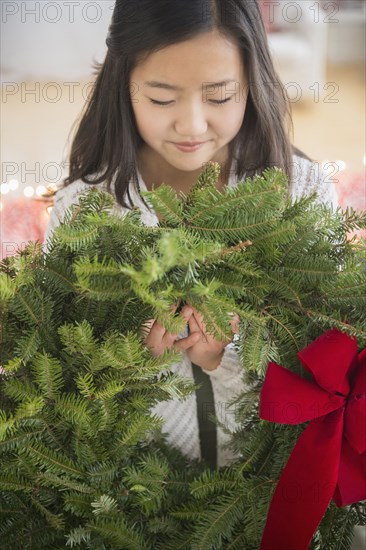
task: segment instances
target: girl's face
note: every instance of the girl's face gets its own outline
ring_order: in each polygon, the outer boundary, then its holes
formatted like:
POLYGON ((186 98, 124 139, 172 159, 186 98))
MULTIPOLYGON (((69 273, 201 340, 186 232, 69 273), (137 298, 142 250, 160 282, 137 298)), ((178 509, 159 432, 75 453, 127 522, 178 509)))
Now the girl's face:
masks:
POLYGON ((180 172, 200 172, 205 164, 210 160, 222 163, 227 161, 229 144, 237 134, 241 127, 245 112, 248 94, 246 77, 239 48, 233 43, 220 36, 215 30, 181 43, 172 45, 152 54, 143 62, 137 65, 131 73, 130 84, 130 96, 138 130, 147 147, 149 160, 156 166, 170 170, 170 174, 185 175, 180 172), (196 151, 186 152, 178 149, 174 144, 180 142, 205 142, 196 151))

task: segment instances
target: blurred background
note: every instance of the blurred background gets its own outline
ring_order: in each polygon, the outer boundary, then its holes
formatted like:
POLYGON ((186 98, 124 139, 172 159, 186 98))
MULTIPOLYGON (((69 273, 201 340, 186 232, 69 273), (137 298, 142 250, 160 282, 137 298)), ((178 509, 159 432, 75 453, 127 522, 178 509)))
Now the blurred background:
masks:
MULTIPOLYGON (((13 254, 30 239, 42 241, 52 203, 47 192, 62 185, 62 181, 68 174, 68 156, 76 123, 85 104, 93 79, 93 61, 103 61, 106 51, 105 41, 114 5, 114 0, 36 2, 35 1, 1 1, 1 166, 0 199, 1 258, 13 254)), ((299 0, 295 2, 284 0, 259 0, 272 55, 291 102, 294 126, 294 143, 322 166, 335 182, 341 206, 352 206, 357 209, 366 210, 365 165, 365 30, 366 8, 365 0, 299 0)))

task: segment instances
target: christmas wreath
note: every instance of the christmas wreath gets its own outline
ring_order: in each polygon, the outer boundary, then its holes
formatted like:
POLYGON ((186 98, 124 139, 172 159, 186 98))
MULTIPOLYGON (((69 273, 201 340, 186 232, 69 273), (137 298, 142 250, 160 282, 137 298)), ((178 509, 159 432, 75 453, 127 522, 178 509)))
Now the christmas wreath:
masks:
POLYGON ((365 418, 365 406, 366 278, 364 241, 349 238, 350 231, 366 228, 366 212, 333 210, 316 202, 316 194, 295 201, 288 196, 286 174, 275 168, 218 192, 219 164, 208 163, 187 197, 164 185, 143 194, 159 215, 159 226, 145 227, 136 208, 121 218, 112 214, 113 198, 94 188, 80 198, 51 237, 47 254, 37 242, 2 262, 0 269, 1 366, 0 383, 0 546, 5 549, 71 548, 110 549, 295 549, 293 542, 299 534, 296 550, 349 549, 355 524, 366 524, 364 474, 360 473, 365 455, 364 441, 357 435, 365 418), (162 420, 151 414, 151 406, 172 396, 183 398, 194 390, 194 385, 168 368, 182 356, 174 349, 154 358, 141 339, 141 326, 147 319, 156 318, 171 332, 178 333, 185 327, 183 318, 172 313, 171 305, 188 302, 202 313, 208 330, 219 339, 231 337, 228 314, 234 312, 240 315, 240 330, 235 345, 243 366, 243 375, 252 388, 233 402, 240 428, 232 434, 231 445, 241 457, 234 464, 213 471, 168 446, 161 432, 162 420))

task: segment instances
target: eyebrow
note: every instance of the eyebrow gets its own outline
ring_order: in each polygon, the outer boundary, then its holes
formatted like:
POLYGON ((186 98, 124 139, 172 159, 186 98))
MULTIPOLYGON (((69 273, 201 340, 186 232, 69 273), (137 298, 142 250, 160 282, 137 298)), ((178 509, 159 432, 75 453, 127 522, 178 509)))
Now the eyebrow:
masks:
MULTIPOLYGON (((144 86, 163 89, 178 91, 182 91, 185 89, 180 87, 171 85, 169 84, 156 81, 146 81, 145 83, 144 81, 144 86)), ((234 79, 226 79, 226 80, 214 83, 209 83, 203 86, 205 88, 211 87, 213 86, 217 86, 221 87, 227 84, 232 82, 236 82, 236 80, 234 79)))

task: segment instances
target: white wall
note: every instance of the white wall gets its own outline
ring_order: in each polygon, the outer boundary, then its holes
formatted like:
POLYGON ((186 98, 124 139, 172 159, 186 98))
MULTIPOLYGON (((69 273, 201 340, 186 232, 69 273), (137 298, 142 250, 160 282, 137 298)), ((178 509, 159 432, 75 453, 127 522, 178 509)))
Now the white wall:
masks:
POLYGON ((343 64, 348 63, 358 63, 365 62, 366 57, 365 38, 366 12, 366 3, 365 1, 356 3, 348 2, 348 9, 340 9, 334 18, 339 22, 329 25, 328 46, 328 60, 333 63, 343 64))
POLYGON ((96 2, 84 0, 74 1, 25 1, 17 0, 10 1, 2 0, 1 5, 1 77, 3 81, 55 80, 82 79, 91 76, 93 59, 103 61, 106 51, 105 42, 115 3, 113 0, 100 0, 96 2))

